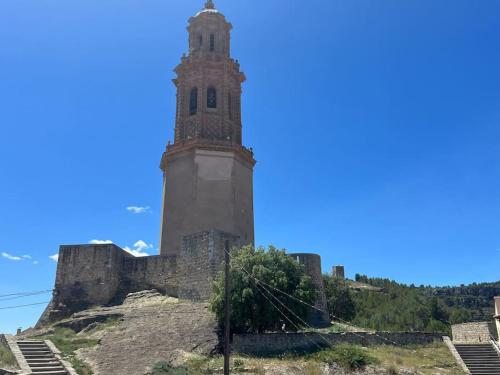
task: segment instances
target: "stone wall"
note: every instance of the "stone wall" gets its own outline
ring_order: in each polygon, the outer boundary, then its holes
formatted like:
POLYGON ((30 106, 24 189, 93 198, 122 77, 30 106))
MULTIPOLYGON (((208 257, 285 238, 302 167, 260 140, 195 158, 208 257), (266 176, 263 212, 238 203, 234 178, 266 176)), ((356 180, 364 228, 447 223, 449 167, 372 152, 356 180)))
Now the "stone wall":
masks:
POLYGON ((179 298, 196 301, 208 299, 212 293, 212 282, 217 273, 224 264, 225 254, 225 243, 227 240, 229 249, 239 246, 239 237, 217 230, 210 230, 184 237, 180 256, 177 265, 178 294, 179 298))
POLYGON ((442 341, 443 334, 439 333, 399 332, 360 333, 333 333, 321 335, 317 333, 276 333, 254 334, 239 334, 233 336, 232 350, 237 353, 246 354, 262 355, 269 354, 278 354, 288 352, 309 352, 316 351, 319 347, 327 347, 329 344, 334 345, 346 343, 365 346, 380 345, 390 345, 390 342, 395 342, 401 345, 424 345, 438 341, 442 341))
POLYGON ((128 293, 151 289, 155 289, 165 294, 172 296, 177 296, 177 281, 176 277, 177 259, 175 256, 148 256, 146 257, 135 257, 127 259, 123 262, 121 273, 122 282, 120 286, 121 295, 125 295, 128 293))
POLYGON ((134 257, 114 244, 103 244, 101 245, 81 245, 61 246, 60 248, 56 278, 55 288, 58 299, 66 301, 79 308, 84 308, 90 305, 99 304, 108 304, 116 294, 121 280, 121 275, 122 265, 124 260, 133 258, 134 257))
POLYGON ((164 256, 135 257, 114 244, 105 244, 91 245, 81 245, 61 246, 60 249, 53 297, 36 326, 42 326, 66 317, 77 311, 81 311, 91 306, 119 303, 128 293, 148 289, 156 289, 162 292, 173 296, 177 296, 176 257, 164 256))
POLYGON ((337 265, 332 267, 332 276, 339 279, 344 280, 345 278, 345 269, 343 265, 337 265))
POLYGON ((493 335, 494 331, 491 323, 487 322, 474 322, 470 323, 457 324, 452 325, 452 337, 454 343, 471 343, 490 342, 490 335, 493 335))

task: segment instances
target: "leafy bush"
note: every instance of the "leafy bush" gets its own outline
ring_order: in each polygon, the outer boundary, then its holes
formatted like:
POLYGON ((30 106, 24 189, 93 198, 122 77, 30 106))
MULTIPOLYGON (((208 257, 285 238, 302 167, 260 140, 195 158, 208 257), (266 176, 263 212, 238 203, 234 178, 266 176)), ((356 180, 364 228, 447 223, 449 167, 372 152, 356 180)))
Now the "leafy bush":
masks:
POLYGON ((171 366, 171 365, 164 362, 159 362, 161 363, 156 364, 153 370, 152 375, 189 375, 188 371, 186 368, 182 367, 176 368, 171 366))
MULTIPOLYGON (((231 329, 235 332, 252 332, 275 331, 280 330, 284 324, 287 330, 294 330, 297 326, 301 326, 300 320, 306 321, 311 308, 273 289, 269 285, 309 304, 314 304, 316 293, 309 276, 305 274, 303 266, 287 255, 284 250, 278 250, 270 245, 267 252, 262 247, 256 250, 248 246, 238 250, 232 250, 230 263, 231 267, 230 275, 231 289, 231 329), (280 308, 294 324, 290 324, 281 314, 273 304, 280 308), (294 314, 289 313, 283 305, 287 306, 294 314), (264 285, 256 282, 256 279, 263 281, 264 285), (278 298, 279 302, 271 296, 278 298)), ((223 326, 224 316, 224 273, 220 272, 217 276, 214 285, 214 293, 210 302, 210 308, 216 315, 220 325, 223 326)))
POLYGON ((350 370, 362 368, 368 365, 378 363, 377 359, 373 357, 365 350, 357 346, 345 344, 342 344, 328 350, 324 350, 314 354, 314 358, 319 361, 330 364, 334 364, 335 363, 345 368, 350 370))
POLYGON ((16 361, 14 356, 8 347, 4 346, 5 345, 0 344, 0 367, 2 366, 9 367, 16 366, 16 361))

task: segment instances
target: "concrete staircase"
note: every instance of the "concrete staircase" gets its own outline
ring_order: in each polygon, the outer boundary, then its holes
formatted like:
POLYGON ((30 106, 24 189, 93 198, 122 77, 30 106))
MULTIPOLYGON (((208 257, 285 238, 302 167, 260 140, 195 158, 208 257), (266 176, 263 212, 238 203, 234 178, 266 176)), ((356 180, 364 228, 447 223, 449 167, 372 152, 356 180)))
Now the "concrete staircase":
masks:
POLYGON ((21 352, 29 366, 32 374, 35 375, 68 375, 68 373, 64 367, 44 341, 29 341, 25 340, 16 342, 21 352))
POLYGON ((454 344, 455 348, 472 375, 500 375, 500 357, 498 353, 494 348, 492 344, 454 344))

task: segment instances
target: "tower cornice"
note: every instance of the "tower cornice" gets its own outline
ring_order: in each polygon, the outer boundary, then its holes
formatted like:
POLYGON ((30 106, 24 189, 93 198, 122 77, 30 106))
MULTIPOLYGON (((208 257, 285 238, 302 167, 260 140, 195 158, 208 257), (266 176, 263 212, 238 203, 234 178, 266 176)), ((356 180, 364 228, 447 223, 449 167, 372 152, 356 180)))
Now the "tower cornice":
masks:
POLYGON ((165 152, 163 154, 160 165, 160 169, 165 172, 168 162, 166 161, 186 152, 192 151, 197 149, 202 150, 225 152, 232 152, 245 162, 252 168, 256 164, 256 160, 253 157, 253 150, 245 147, 241 145, 222 142, 215 143, 212 141, 203 142, 203 140, 195 139, 194 140, 168 145, 165 152))

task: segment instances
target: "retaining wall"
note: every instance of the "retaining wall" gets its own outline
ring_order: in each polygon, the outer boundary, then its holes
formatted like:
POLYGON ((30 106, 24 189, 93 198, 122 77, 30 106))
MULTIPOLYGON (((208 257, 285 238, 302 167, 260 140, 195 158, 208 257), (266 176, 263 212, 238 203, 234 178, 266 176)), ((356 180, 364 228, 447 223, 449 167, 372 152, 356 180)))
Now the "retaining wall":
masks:
POLYGON ((469 323, 465 323, 452 325, 452 337, 454 343, 477 343, 490 342, 490 335, 494 337, 494 332, 493 323, 487 322, 473 322, 469 323))
POLYGON ((238 334, 233 336, 233 342, 232 347, 233 351, 243 354, 276 354, 288 352, 311 352, 317 350, 318 346, 327 348, 328 344, 325 339, 332 345, 347 343, 365 346, 380 345, 391 345, 391 342, 395 342, 401 345, 423 345, 442 340, 443 333, 403 332, 385 332, 369 333, 357 332, 355 333, 331 333, 327 334, 309 333, 276 333, 254 334, 238 334))

